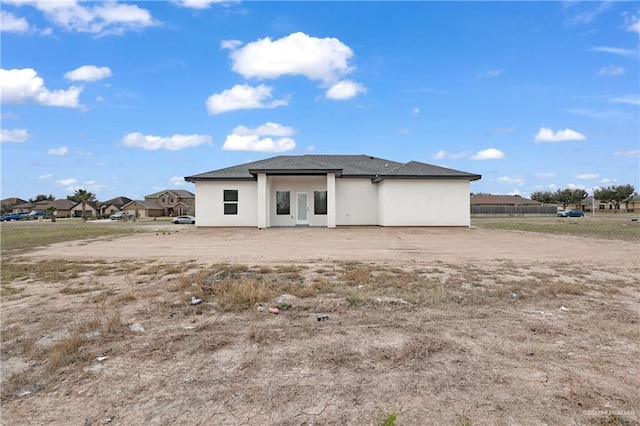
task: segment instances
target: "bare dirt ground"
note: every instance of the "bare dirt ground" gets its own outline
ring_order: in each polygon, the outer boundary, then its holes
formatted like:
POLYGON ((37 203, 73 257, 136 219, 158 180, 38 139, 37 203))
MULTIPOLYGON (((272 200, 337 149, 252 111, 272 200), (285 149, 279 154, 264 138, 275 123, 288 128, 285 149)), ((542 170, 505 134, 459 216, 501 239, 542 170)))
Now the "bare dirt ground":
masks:
POLYGON ((200 229, 159 224, 155 232, 56 245, 10 258, 15 276, 2 290, 2 425, 218 425, 325 425, 365 424, 436 425, 640 424, 640 242, 474 229, 386 228, 200 229), (268 307, 280 307, 278 315, 267 312, 268 307), (203 303, 190 305, 194 296, 203 303))

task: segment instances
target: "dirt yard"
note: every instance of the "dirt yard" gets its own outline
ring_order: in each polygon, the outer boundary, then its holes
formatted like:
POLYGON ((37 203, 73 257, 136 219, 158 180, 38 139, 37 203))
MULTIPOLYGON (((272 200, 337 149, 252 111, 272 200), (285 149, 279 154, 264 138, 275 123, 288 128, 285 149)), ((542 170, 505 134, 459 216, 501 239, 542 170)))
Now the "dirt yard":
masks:
POLYGON ((12 255, 3 271, 2 304, 2 425, 422 425, 638 425, 640 416, 640 242, 476 229, 380 228, 200 229, 167 225, 148 233, 56 244, 27 254, 12 255))

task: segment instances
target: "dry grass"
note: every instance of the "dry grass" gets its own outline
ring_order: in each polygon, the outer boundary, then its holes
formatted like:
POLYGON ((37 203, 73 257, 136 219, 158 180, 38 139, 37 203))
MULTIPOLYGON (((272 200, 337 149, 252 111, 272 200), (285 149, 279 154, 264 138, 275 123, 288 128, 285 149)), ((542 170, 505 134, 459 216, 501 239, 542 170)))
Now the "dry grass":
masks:
POLYGON ((196 424, 533 424, 637 424, 638 402, 634 397, 639 385, 635 360, 640 352, 640 316, 637 311, 637 283, 631 273, 619 275, 605 268, 589 271, 581 265, 562 262, 542 264, 497 260, 489 264, 436 261, 414 267, 350 262, 274 266, 223 264, 115 262, 84 260, 57 262, 4 259, 8 275, 2 277, 2 388, 3 416, 9 425, 27 417, 40 424, 98 424, 114 417, 124 424, 146 424, 160 417, 173 424, 188 422, 196 424), (278 316, 256 309, 261 304, 282 308, 278 316), (598 409, 611 404, 612 412, 585 416, 585 410, 598 409), (135 334, 128 326, 140 322, 146 331, 135 334), (201 305, 190 305, 191 298, 203 299, 201 305), (275 298, 287 294, 287 303, 275 298))

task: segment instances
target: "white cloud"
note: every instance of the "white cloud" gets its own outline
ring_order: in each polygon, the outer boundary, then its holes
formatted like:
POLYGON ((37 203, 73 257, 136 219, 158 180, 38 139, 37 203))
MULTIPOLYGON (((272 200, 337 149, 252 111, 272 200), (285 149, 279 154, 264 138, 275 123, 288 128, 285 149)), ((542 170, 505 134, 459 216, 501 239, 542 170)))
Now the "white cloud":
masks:
POLYGON ((29 137, 27 129, 0 129, 0 142, 4 143, 7 142, 22 143, 26 141, 29 137))
POLYGON ((139 132, 128 133, 121 141, 121 144, 128 147, 138 147, 147 150, 168 149, 166 150, 176 151, 191 147, 212 143, 212 138, 207 135, 199 135, 195 134, 189 135, 184 135, 178 134, 168 137, 162 137, 150 135, 144 135, 139 132))
POLYGON ((634 58, 638 55, 638 50, 633 50, 620 48, 610 47, 594 47, 590 51, 609 53, 621 56, 629 57, 634 58))
POLYGON ((585 189, 584 185, 578 185, 571 183, 567 183, 566 186, 567 188, 572 189, 585 189))
POLYGON ((277 123, 268 122, 253 129, 243 126, 237 126, 227 137, 222 148, 223 150, 232 151, 276 152, 283 152, 295 149, 296 143, 294 139, 290 137, 294 134, 294 129, 277 123), (261 138, 263 135, 268 137, 261 138))
POLYGON ((525 180, 523 176, 503 176, 498 179, 498 183, 513 184, 520 186, 524 186, 525 182, 525 180))
POLYGON ((169 178, 170 185, 173 187, 178 187, 185 186, 186 182, 183 177, 176 176, 169 178))
POLYGON ((585 136, 578 132, 570 129, 558 130, 555 134, 551 128, 542 127, 534 137, 534 141, 539 143, 550 142, 559 142, 579 140, 584 140, 587 138, 585 136))
POLYGON ((7 112, 2 112, 0 115, 0 119, 10 119, 14 120, 19 118, 18 115, 10 111, 5 111, 7 112))
POLYGON ((235 110, 265 108, 273 108, 289 104, 285 99, 271 101, 273 88, 262 84, 256 87, 244 84, 245 85, 236 85, 231 88, 220 93, 211 95, 206 102, 207 109, 210 115, 214 115, 235 110))
POLYGON ((173 0, 172 3, 182 7, 188 8, 199 9, 205 9, 209 8, 212 4, 234 2, 227 0, 173 0))
POLYGON ((49 106, 56 106, 76 108, 80 106, 79 101, 79 96, 84 88, 72 86, 66 90, 61 90, 51 91, 45 87, 43 78, 39 77, 36 71, 29 68, 23 69, 12 69, 10 70, 0 69, 0 95, 2 99, 2 103, 19 104, 27 102, 34 102, 38 104, 49 106))
POLYGON ((543 179, 548 178, 552 178, 556 176, 556 173, 552 172, 540 172, 535 174, 534 176, 537 178, 541 178, 543 179))
POLYGON ((327 84, 333 84, 343 76, 352 72, 354 68, 347 63, 353 55, 353 50, 336 38, 320 38, 312 37, 301 32, 297 32, 276 40, 272 40, 268 37, 249 43, 240 48, 233 50, 230 56, 233 62, 232 69, 246 78, 276 79, 284 75, 301 75, 315 81, 321 81, 327 84))
POLYGON ((599 75, 603 75, 616 76, 622 75, 626 72, 624 67, 618 67, 611 65, 603 67, 599 70, 597 74, 599 75))
POLYGON ((78 180, 74 178, 70 178, 66 179, 63 179, 56 181, 57 184, 61 186, 69 186, 74 185, 78 183, 78 180))
POLYGON ((9 12, 4 11, 0 11, 0 31, 5 32, 10 32, 23 33, 28 32, 30 27, 29 24, 25 18, 19 18, 9 12))
POLYGON ((640 18, 637 16, 629 16, 631 17, 627 17, 626 22, 627 27, 626 28, 627 31, 635 32, 640 34, 640 18))
POLYGON ((225 40, 221 41, 220 45, 221 49, 228 49, 233 50, 242 45, 243 43, 242 41, 233 39, 235 40, 225 40))
POLYGON ((501 151, 497 149, 493 148, 489 148, 478 152, 472 156, 472 160, 497 160, 506 158, 505 154, 501 151))
POLYGON ((64 147, 50 148, 46 150, 47 155, 63 156, 67 154, 69 152, 67 147, 63 146, 64 147))
POLYGON ((54 1, 40 0, 22 0, 10 2, 16 5, 30 5, 44 14, 45 18, 68 31, 73 31, 97 34, 121 34, 129 30, 139 30, 151 26, 158 25, 151 15, 149 11, 136 5, 119 3, 114 1, 98 2, 90 2, 79 4, 77 0, 54 1), (85 7, 85 3, 92 6, 85 7))
POLYGON ((349 80, 345 80, 337 83, 332 86, 327 90, 326 95, 327 99, 338 100, 345 100, 350 99, 356 96, 360 93, 366 93, 367 89, 360 84, 349 80))
POLYGON ((588 174, 581 174, 575 175, 575 178, 581 180, 590 180, 597 179, 601 176, 599 174, 595 173, 592 173, 588 174))
POLYGON ((614 152, 614 156, 617 157, 623 157, 628 158, 639 157, 640 155, 640 151, 638 150, 630 150, 628 151, 618 151, 614 152))
POLYGON ((634 94, 636 95, 629 95, 621 96, 610 99, 610 102, 617 103, 625 103, 635 105, 640 105, 640 95, 634 94))
POLYGON ((109 77, 113 75, 111 70, 107 67, 97 67, 93 65, 85 65, 68 72, 63 76, 67 79, 75 81, 97 81, 109 77))
POLYGON ((50 178, 54 176, 51 174, 46 174, 41 176, 40 177, 39 175, 38 180, 43 181, 50 179, 50 178))
POLYGON ((420 112, 420 108, 416 107, 415 106, 412 110, 412 114, 413 116, 417 116, 420 112))
POLYGON ((498 77, 502 72, 503 71, 496 69, 492 69, 494 70, 488 70, 478 74, 478 77, 498 77))
POLYGON ((470 156, 470 151, 464 151, 456 153, 446 151, 441 149, 431 155, 432 158, 436 160, 451 159, 459 159, 464 158, 470 156))

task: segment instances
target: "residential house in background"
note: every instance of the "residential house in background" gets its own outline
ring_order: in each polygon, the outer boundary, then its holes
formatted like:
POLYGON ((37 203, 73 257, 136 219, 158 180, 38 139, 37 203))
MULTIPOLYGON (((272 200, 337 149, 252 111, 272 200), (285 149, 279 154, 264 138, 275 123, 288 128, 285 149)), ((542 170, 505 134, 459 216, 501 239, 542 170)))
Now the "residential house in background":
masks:
POLYGON ((196 208, 197 226, 246 226, 262 228, 277 226, 322 226, 330 228, 343 225, 421 226, 470 226, 469 204, 470 182, 482 178, 478 175, 414 161, 402 163, 365 155, 302 155, 298 156, 279 156, 186 177, 186 181, 195 183, 198 202, 196 208))
POLYGON ((58 217, 69 217, 72 213, 72 209, 76 204, 75 202, 67 199, 58 199, 53 201, 45 200, 34 203, 27 202, 13 206, 13 213, 25 214, 34 211, 46 211, 50 207, 55 207, 55 215, 58 217))
POLYGON ((16 197, 12 197, 10 198, 6 198, 1 200, 0 202, 0 206, 1 214, 9 213, 13 213, 14 207, 23 204, 28 203, 28 201, 16 197))
POLYGON ((601 201, 597 199, 594 200, 592 196, 588 196, 580 202, 567 207, 567 209, 580 209, 586 212, 614 213, 616 212, 621 213, 628 212, 640 212, 640 195, 634 194, 621 202, 617 212, 614 203, 601 201))
POLYGON ((97 203, 99 210, 99 214, 102 216, 107 215, 111 215, 117 212, 122 210, 122 207, 133 200, 129 198, 124 196, 120 196, 106 201, 97 203))
POLYGON ((145 196, 144 200, 134 200, 124 205, 121 209, 128 213, 141 218, 185 215, 189 214, 193 215, 195 211, 195 194, 186 190, 175 190, 164 190, 145 196))
MULTIPOLYGON (((84 204, 84 217, 90 218, 93 217, 97 217, 100 211, 97 202, 91 201, 86 201, 84 204)), ((83 217, 83 206, 81 202, 77 203, 72 201, 74 204, 72 208, 72 216, 77 217, 83 217)))

